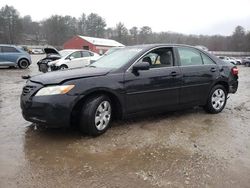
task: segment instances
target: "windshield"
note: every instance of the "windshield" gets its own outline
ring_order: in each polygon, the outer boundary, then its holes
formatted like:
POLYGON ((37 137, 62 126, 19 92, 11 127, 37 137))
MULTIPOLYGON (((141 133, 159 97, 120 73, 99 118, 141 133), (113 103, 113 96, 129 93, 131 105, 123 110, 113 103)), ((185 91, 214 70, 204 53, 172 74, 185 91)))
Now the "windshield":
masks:
POLYGON ((123 47, 114 47, 110 49, 104 54, 107 55, 108 55, 122 48, 123 47))
POLYGON ((126 48, 122 49, 115 51, 112 53, 106 56, 104 56, 97 61, 91 64, 90 66, 95 67, 108 68, 112 68, 117 69, 121 67, 127 63, 139 53, 142 49, 143 48, 126 48))
POLYGON ((59 52, 62 57, 66 57, 67 56, 73 52, 73 50, 63 50, 59 51, 59 52))

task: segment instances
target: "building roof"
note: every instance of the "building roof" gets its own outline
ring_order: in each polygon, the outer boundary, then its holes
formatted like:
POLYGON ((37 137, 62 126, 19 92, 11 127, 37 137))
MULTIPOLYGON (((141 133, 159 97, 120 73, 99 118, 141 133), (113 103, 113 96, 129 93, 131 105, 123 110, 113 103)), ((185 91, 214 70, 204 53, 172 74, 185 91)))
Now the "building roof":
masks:
POLYGON ((81 38, 95 45, 104 46, 117 47, 124 46, 124 45, 114 40, 108 39, 100 38, 90 37, 77 35, 81 38))

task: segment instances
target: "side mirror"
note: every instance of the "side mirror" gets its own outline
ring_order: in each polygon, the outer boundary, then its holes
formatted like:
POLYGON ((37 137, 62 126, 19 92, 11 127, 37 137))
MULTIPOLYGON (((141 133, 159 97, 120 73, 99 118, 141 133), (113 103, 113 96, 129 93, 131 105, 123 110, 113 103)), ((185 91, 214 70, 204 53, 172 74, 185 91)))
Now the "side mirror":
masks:
POLYGON ((147 62, 139 62, 141 63, 136 63, 133 67, 133 71, 136 72, 138 72, 140 70, 149 70, 150 66, 151 65, 147 62))
POLYGON ((71 60, 75 58, 72 56, 70 56, 65 59, 71 60))

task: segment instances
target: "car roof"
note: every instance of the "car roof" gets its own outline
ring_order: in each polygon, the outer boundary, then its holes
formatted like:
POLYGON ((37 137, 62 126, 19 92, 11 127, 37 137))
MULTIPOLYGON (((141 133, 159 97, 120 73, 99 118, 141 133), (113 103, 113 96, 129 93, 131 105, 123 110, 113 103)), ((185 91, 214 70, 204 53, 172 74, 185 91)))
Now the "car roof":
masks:
POLYGON ((77 51, 81 51, 92 52, 90 50, 80 49, 64 49, 59 51, 71 51, 72 52, 77 51))
POLYGON ((14 48, 18 47, 16 45, 6 44, 0 44, 0 46, 9 47, 16 47, 14 48))
POLYGON ((177 44, 163 43, 159 43, 157 44, 145 44, 130 46, 126 46, 125 49, 126 47, 131 48, 129 47, 134 48, 140 48, 147 49, 161 47, 188 47, 193 48, 195 49, 205 51, 201 49, 196 47, 197 46, 193 46, 184 44, 177 44))

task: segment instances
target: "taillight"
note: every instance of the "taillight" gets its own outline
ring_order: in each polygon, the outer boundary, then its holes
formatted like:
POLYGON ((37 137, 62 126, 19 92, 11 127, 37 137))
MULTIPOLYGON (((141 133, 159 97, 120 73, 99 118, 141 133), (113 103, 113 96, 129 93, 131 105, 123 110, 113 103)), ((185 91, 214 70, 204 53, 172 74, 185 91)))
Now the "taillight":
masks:
POLYGON ((237 67, 233 67, 231 70, 231 71, 234 76, 238 75, 239 70, 238 69, 237 67))

